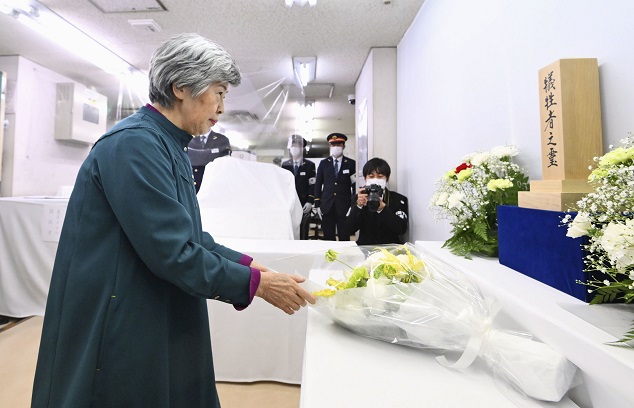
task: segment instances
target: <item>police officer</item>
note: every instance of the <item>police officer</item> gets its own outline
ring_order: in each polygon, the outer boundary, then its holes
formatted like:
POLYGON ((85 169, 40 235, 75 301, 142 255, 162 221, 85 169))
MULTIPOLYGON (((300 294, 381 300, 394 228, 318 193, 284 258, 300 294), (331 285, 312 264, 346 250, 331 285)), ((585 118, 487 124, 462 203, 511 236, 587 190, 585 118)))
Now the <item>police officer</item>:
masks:
POLYGON ((191 161, 196 193, 199 191, 204 173, 206 165, 219 157, 226 156, 231 154, 231 148, 229 140, 225 135, 210 130, 207 134, 194 137, 190 142, 188 146, 188 155, 191 161))
POLYGON ((300 226, 300 239, 304 240, 308 239, 308 227, 310 215, 314 201, 314 191, 316 171, 316 166, 312 161, 304 159, 303 153, 307 143, 305 139, 299 135, 290 135, 288 146, 291 159, 283 162, 281 167, 293 173, 295 178, 295 186, 297 194, 303 207, 303 217, 300 226))
POLYGON ((403 236, 408 228, 408 202, 406 197, 396 192, 388 190, 387 185, 391 172, 389 164, 385 160, 378 158, 373 158, 365 164, 362 171, 365 179, 365 186, 359 189, 359 193, 354 197, 347 220, 347 225, 351 233, 359 232, 358 245, 399 244, 404 243, 403 236), (369 198, 373 202, 368 205, 369 198), (372 194, 371 198, 368 193, 372 194))
POLYGON ((322 220, 322 227, 325 240, 335 240, 337 235, 340 241, 350 241, 350 235, 346 226, 346 215, 350 207, 351 200, 356 188, 355 174, 356 170, 356 161, 343 155, 347 138, 343 133, 332 133, 326 137, 330 147, 330 156, 320 162, 317 170, 315 188, 315 205, 322 220))

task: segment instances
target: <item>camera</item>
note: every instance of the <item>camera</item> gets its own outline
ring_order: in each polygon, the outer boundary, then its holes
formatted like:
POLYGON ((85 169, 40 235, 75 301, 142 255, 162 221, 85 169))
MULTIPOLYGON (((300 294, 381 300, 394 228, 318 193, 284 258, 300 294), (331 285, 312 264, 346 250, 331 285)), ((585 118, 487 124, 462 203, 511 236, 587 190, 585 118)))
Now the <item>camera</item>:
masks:
POLYGON ((376 184, 366 185, 362 193, 363 193, 368 195, 367 202, 367 207, 370 212, 377 212, 380 205, 380 199, 383 194, 383 188, 376 184))
POLYGON ((355 94, 349 94, 348 97, 348 103, 352 105, 356 105, 355 104, 356 101, 355 94))

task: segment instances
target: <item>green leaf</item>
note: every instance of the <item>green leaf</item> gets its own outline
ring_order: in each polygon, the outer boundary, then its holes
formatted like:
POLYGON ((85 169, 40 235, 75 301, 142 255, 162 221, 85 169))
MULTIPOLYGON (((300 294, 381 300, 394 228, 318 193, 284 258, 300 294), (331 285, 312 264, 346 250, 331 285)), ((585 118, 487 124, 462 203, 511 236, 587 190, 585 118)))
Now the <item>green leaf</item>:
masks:
POLYGON ((487 230, 487 225, 483 222, 479 220, 473 225, 473 227, 474 233, 481 238, 486 241, 488 239, 487 230))
POLYGON ((615 285, 611 286, 600 287, 594 291, 595 295, 589 304, 597 304, 613 302, 617 297, 621 292, 622 294, 623 289, 622 285, 615 285))

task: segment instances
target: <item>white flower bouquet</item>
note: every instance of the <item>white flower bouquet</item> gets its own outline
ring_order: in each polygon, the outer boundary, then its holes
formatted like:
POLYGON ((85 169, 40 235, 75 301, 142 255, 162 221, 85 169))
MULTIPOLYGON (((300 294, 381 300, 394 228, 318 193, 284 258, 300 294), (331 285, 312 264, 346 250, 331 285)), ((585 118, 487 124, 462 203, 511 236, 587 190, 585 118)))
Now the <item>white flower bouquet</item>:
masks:
MULTIPOLYGON (((331 250, 326 253, 326 260, 339 269, 327 282, 328 287, 314 292, 318 299, 314 307, 337 323, 359 334, 391 343, 427 349, 462 352, 460 359, 451 366, 443 356, 438 358, 442 365, 464 369, 478 357, 483 358, 495 375, 513 386, 524 395, 544 401, 559 401, 569 389, 576 371, 576 366, 546 344, 532 340, 528 334, 494 329, 492 325, 493 313, 477 288, 462 273, 430 254, 420 252, 411 244, 374 247, 354 247, 343 249, 338 253, 331 250)), ((331 269, 324 264, 321 269, 331 269)))
POLYGON ((436 191, 431 200, 430 207, 436 220, 448 219, 452 226, 452 235, 443 245, 457 255, 468 257, 470 253, 480 253, 490 256, 496 256, 498 249, 497 224, 497 205, 518 205, 518 191, 524 191, 529 189, 528 179, 519 165, 512 163, 511 158, 518 154, 518 149, 514 146, 498 146, 487 152, 478 152, 467 155, 459 166, 450 170, 436 182, 436 191))
MULTIPOLYGON (((567 236, 574 238, 587 236, 588 243, 583 245, 587 254, 584 260, 585 270, 588 274, 587 282, 578 282, 587 285, 589 293, 594 295, 590 304, 614 302, 634 303, 634 136, 630 134, 627 138, 621 140, 622 146, 613 149, 601 157, 594 158, 595 166, 589 167, 592 171, 588 179, 596 186, 596 190, 577 202, 576 207, 578 213, 574 218, 570 215, 564 216, 563 223, 568 226, 567 236)), ((621 343, 634 342, 634 328, 621 341, 621 343)))

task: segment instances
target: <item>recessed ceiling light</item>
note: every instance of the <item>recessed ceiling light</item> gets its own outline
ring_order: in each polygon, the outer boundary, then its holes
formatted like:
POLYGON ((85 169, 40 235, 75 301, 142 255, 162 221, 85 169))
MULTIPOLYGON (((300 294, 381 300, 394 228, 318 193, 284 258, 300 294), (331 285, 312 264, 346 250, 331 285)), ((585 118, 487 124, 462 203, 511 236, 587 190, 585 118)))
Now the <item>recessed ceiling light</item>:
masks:
POLYGON ((144 31, 157 32, 161 32, 162 28, 155 20, 151 19, 131 19, 127 21, 131 26, 137 29, 144 31))

